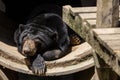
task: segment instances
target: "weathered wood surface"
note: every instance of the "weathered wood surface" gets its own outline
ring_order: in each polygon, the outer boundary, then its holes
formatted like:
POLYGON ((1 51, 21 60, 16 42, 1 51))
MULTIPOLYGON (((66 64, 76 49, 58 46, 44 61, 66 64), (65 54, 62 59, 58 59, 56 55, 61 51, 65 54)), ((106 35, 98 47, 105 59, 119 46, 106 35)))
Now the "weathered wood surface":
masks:
POLYGON ((97 27, 105 27, 103 28, 108 27, 117 27, 118 26, 119 16, 118 18, 119 14, 119 0, 97 0, 97 27))
POLYGON ((107 28, 105 29, 93 29, 95 36, 97 36, 97 38, 101 44, 105 46, 111 53, 115 54, 115 55, 120 61, 120 28, 109 28, 111 29, 107 28))
MULTIPOLYGON (((120 60, 119 55, 120 51, 118 50, 120 50, 119 43, 120 45, 119 41, 120 33, 120 28, 111 28, 99 29, 95 29, 96 27, 96 20, 95 11, 90 11, 90 9, 88 7, 85 7, 85 10, 80 8, 78 8, 77 7, 78 11, 72 10, 76 8, 73 8, 72 7, 67 5, 63 7, 63 19, 66 23, 66 24, 70 26, 71 30, 72 29, 86 41, 95 49, 96 53, 100 53, 99 55, 103 60, 104 58, 105 63, 106 63, 110 66, 111 66, 114 71, 120 76, 120 64, 119 66, 120 61, 118 60, 120 60), (90 15, 94 14, 93 17, 89 16, 90 13, 90 15), (89 14, 85 16, 81 16, 84 15, 87 14, 89 14), (88 8, 88 10, 86 10, 86 8, 88 8), (94 29, 96 30, 93 30, 94 29)), ((94 8, 92 9, 94 10, 94 8)))
POLYGON ((102 58, 95 52, 93 53, 95 64, 95 73, 92 79, 95 80, 118 80, 117 77, 116 73, 114 72, 112 68, 108 66, 102 58))
POLYGON ((119 28, 106 28, 104 29, 93 29, 94 39, 94 47, 96 48, 96 52, 100 54, 99 55, 107 64, 108 65, 120 76, 120 65, 119 64, 120 58, 119 53, 120 55, 120 47, 119 42, 120 44, 119 39, 120 38, 115 38, 119 35, 118 34, 120 35, 120 33, 116 31, 119 31, 119 28), (105 40, 105 37, 109 37, 112 35, 113 36, 115 36, 110 38, 112 39, 108 38, 109 39, 106 38, 105 40), (110 35, 108 34, 112 34, 110 35), (101 33, 102 32, 104 33, 101 33))
POLYGON ((73 16, 74 16, 80 13, 96 13, 97 9, 96 7, 74 7, 76 8, 72 7, 71 7, 70 11, 73 16))
MULTIPOLYGON (((119 21, 119 0, 97 0, 97 14, 96 27, 99 28, 107 28, 118 27, 119 21)), ((117 57, 118 58, 120 57, 114 55, 117 53, 113 51, 119 51, 120 49, 120 45, 118 46, 115 44, 119 44, 119 38, 117 37, 120 37, 120 34, 116 34, 116 33, 114 34, 110 34, 98 35, 94 36, 98 41, 100 45, 106 48, 106 55, 107 53, 109 57, 107 57, 114 61, 117 57), (112 55, 109 55, 110 54, 112 55)), ((107 62, 103 64, 105 65, 99 64, 101 66, 99 69, 96 64, 96 69, 98 73, 99 79, 102 80, 117 80, 117 78, 112 79, 114 74, 115 78, 116 77, 116 73, 115 76, 113 71, 112 73, 112 70, 109 68, 113 68, 113 70, 117 72, 120 75, 118 72, 118 70, 114 69, 114 68, 112 64, 114 63, 110 63, 113 61, 107 61, 106 58, 105 54, 101 54, 103 53, 101 52, 100 51, 96 49, 95 52, 96 50, 96 55, 98 55, 98 57, 97 56, 93 56, 98 58, 94 61, 96 61, 98 59, 98 60, 99 63, 103 62, 107 62), (105 68, 103 67, 106 66, 109 65, 109 67, 105 68), (101 56, 104 61, 101 61, 100 57, 101 59, 101 56), (113 73, 112 75, 109 74, 113 73), (105 57, 102 57, 103 56, 105 57), (107 63, 109 64, 106 64, 107 63)), ((117 63, 115 66, 119 67, 120 70, 119 64, 118 66, 117 63)), ((104 29, 102 30, 105 32, 107 32, 104 29)), ((95 30, 94 32, 97 34, 97 33, 95 30)), ((116 62, 118 61, 117 59, 116 62)), ((94 46, 96 46, 95 44, 94 46)), ((94 40, 95 42, 95 39, 94 40)))

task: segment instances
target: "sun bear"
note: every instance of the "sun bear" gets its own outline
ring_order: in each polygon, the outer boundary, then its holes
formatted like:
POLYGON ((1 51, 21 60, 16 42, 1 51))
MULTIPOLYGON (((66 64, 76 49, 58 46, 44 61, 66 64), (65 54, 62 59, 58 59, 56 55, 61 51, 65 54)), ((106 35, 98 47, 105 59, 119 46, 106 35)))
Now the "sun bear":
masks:
POLYGON ((66 55, 68 53, 66 53, 69 47, 70 42, 68 34, 68 31, 66 25, 58 14, 52 13, 41 13, 31 18, 24 24, 20 24, 18 29, 15 31, 14 35, 14 39, 17 45, 18 50, 20 53, 28 58, 29 58, 31 64, 30 67, 32 71, 36 74, 41 75, 45 74, 46 70, 45 60, 50 61, 50 60, 54 60, 62 57, 66 55))

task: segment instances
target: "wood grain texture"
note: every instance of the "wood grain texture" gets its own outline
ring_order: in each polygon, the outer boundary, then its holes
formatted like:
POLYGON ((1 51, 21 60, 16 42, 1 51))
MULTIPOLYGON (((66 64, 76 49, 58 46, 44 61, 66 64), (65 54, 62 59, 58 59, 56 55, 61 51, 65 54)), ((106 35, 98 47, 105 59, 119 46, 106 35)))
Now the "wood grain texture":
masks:
POLYGON ((110 30, 109 34, 110 33, 113 35, 109 35, 105 30, 107 29, 104 30, 104 29, 99 30, 101 29, 93 29, 93 33, 95 38, 94 41, 95 41, 94 46, 95 48, 96 46, 96 51, 99 55, 112 69, 119 75, 120 75, 119 70, 120 72, 120 67, 119 63, 120 57, 120 44, 119 46, 120 40, 118 36, 120 35, 120 33, 116 32, 115 34, 114 30, 115 31, 119 29, 117 27, 116 30, 115 29, 114 27, 113 30, 111 28, 110 30), (103 33, 101 37, 101 30, 103 33))
POLYGON ((105 46, 110 52, 114 54, 118 57, 120 58, 120 54, 119 56, 120 52, 120 31, 119 33, 120 28, 107 28, 109 29, 105 28, 107 29, 93 29, 95 36, 97 36, 97 37, 101 44, 105 46))
POLYGON ((75 7, 74 9, 74 7, 70 9, 71 14, 74 16, 80 13, 96 13, 97 9, 96 7, 75 7))
POLYGON ((97 27, 117 27, 118 26, 119 16, 119 0, 98 0, 97 3, 97 27))
POLYGON ((106 34, 104 35, 110 34, 108 35, 113 34, 120 34, 120 28, 104 28, 104 30, 101 28, 93 30, 96 32, 97 32, 98 35, 103 35, 106 34))

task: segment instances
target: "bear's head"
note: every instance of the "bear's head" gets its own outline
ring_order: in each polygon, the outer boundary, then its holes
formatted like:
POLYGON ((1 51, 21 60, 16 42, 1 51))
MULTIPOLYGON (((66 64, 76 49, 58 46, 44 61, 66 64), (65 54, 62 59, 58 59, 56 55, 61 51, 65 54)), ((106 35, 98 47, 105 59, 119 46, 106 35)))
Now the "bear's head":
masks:
POLYGON ((55 34, 52 30, 45 28, 46 27, 42 25, 38 27, 36 27, 32 25, 33 26, 29 25, 25 25, 21 24, 19 26, 18 33, 17 31, 18 35, 16 37, 15 43, 16 42, 18 46, 18 51, 25 56, 32 56, 36 55, 37 52, 41 52, 49 48, 51 44, 55 43, 56 33, 55 34), (43 28, 38 28, 41 27, 43 28))

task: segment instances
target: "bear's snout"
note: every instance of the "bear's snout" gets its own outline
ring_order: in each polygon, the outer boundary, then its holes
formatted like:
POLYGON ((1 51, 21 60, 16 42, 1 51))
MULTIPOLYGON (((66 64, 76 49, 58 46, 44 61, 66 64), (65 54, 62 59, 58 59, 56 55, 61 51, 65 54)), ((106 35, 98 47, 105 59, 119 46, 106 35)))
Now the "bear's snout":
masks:
POLYGON ((26 40, 25 40, 24 44, 23 42, 22 54, 26 56, 34 56, 36 52, 37 51, 35 42, 32 40, 28 40, 30 39, 26 40))
POLYGON ((31 51, 29 47, 24 47, 23 50, 23 54, 27 54, 31 53, 31 51))

